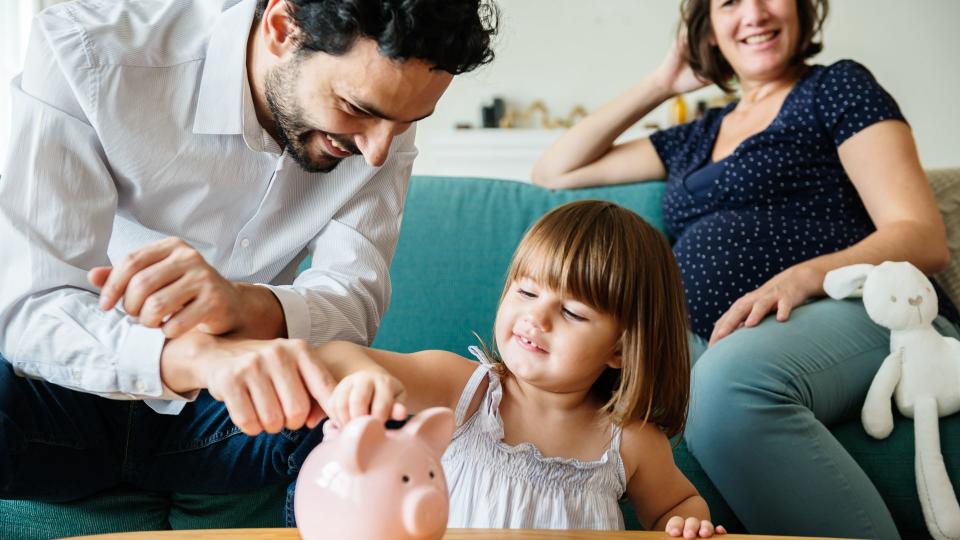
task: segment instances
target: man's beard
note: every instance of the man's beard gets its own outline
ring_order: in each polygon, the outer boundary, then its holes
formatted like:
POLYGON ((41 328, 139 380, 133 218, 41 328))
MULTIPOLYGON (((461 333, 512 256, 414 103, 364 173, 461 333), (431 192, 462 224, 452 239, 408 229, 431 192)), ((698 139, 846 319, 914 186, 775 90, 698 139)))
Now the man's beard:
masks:
MULTIPOLYGON (((292 91, 300 74, 300 64, 303 58, 299 55, 287 63, 276 67, 268 73, 265 83, 265 95, 267 103, 272 113, 276 128, 278 142, 301 168, 310 173, 323 173, 332 171, 343 159, 323 153, 318 157, 312 157, 306 148, 310 138, 325 135, 309 126, 303 121, 303 109, 297 102, 292 91)), ((337 140, 341 145, 358 153, 351 144, 337 140)))

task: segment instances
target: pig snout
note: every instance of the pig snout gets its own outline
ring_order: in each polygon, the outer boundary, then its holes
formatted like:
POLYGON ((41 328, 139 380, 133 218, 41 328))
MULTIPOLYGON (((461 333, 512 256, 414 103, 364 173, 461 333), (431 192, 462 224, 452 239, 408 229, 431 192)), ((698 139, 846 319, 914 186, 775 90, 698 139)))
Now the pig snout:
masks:
POLYGON ((444 529, 446 525, 448 510, 446 497, 435 487, 424 486, 415 489, 406 496, 403 505, 403 515, 404 527, 409 535, 415 538, 429 537, 444 529))

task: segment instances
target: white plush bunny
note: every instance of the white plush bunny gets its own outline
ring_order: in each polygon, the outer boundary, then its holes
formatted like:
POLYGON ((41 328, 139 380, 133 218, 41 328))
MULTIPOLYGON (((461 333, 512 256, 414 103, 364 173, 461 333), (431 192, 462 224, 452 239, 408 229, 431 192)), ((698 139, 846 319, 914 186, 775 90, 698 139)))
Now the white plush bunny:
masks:
POLYGON ((960 341, 942 336, 930 325, 938 313, 937 296, 930 281, 915 266, 905 262, 885 262, 879 265, 859 264, 845 267, 829 272, 824 280, 824 290, 834 299, 862 296, 867 313, 874 322, 891 330, 891 353, 884 361, 871 384, 862 411, 862 422, 867 433, 877 439, 886 438, 893 430, 892 395, 902 415, 914 418, 916 454, 915 467, 919 497, 929 532, 938 540, 960 540, 960 508, 945 467, 940 448, 938 418, 960 411, 960 341))

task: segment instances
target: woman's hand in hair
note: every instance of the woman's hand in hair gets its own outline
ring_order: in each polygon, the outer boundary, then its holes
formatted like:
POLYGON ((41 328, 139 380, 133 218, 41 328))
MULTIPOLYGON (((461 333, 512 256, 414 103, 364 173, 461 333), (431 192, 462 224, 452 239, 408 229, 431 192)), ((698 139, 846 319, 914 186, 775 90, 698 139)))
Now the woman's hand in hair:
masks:
POLYGON ((752 327, 757 325, 772 311, 776 310, 776 319, 781 322, 787 321, 792 310, 812 298, 823 294, 822 286, 825 273, 811 265, 796 265, 776 275, 759 288, 739 298, 716 322, 709 342, 710 346, 742 327, 752 327))
POLYGON ((686 47, 686 34, 681 34, 674 42, 665 58, 654 73, 654 77, 664 92, 672 96, 689 92, 702 88, 711 83, 698 77, 684 59, 686 47))

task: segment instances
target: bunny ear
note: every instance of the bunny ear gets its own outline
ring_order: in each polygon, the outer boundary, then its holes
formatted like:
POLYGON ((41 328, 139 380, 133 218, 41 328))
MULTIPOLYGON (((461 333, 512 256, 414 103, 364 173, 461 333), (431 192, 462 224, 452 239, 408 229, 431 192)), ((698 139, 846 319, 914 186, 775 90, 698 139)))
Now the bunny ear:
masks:
POLYGON ((864 283, 868 275, 876 267, 871 264, 856 264, 839 268, 831 271, 826 274, 823 285, 825 291, 831 298, 838 299, 853 297, 862 297, 864 283))
POLYGON ((386 437, 384 424, 371 416, 363 416, 351 420, 341 431, 338 437, 344 443, 344 449, 341 457, 345 466, 356 473, 363 473, 369 466, 372 457, 386 437))
POLYGON ((403 431, 421 440, 433 451, 437 458, 441 456, 449 444, 455 428, 455 424, 452 411, 444 407, 434 407, 425 410, 415 416, 404 426, 403 431))

